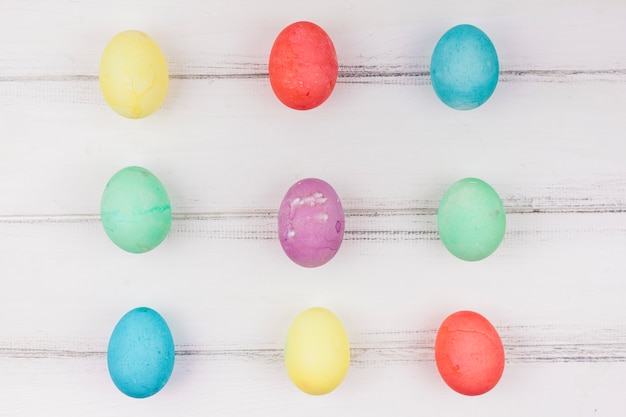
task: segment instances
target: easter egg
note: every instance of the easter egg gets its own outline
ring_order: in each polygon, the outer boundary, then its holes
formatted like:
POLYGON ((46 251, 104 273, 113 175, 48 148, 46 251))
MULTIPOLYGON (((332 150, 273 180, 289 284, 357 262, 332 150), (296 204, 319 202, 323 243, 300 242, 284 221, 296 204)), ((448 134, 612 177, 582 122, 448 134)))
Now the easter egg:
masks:
POLYGON ((102 196, 101 205, 101 221, 107 235, 117 246, 131 253, 142 253, 151 250, 160 244, 169 232, 172 217, 169 198, 165 189, 159 180, 151 172, 144 168, 135 166, 131 166, 118 171, 108 182, 102 196))
POLYGON ((469 110, 480 106, 491 96, 495 89, 498 81, 499 71, 498 57, 494 46, 488 36, 475 26, 465 24, 453 27, 444 34, 436 45, 431 60, 430 68, 432 85, 438 97, 448 106, 460 110, 469 110))
POLYGON ((501 199, 493 188, 482 180, 474 178, 465 178, 455 183, 447 190, 440 203, 438 214, 438 230, 441 240, 447 249, 458 258, 468 261, 477 261, 485 258, 495 251, 503 239, 506 226, 506 218, 504 209, 501 199))
POLYGON ((117 388, 126 395, 136 398, 144 398, 153 395, 162 389, 169 379, 174 367, 175 349, 173 339, 167 323, 156 311, 146 307, 140 307, 130 311, 123 316, 114 328, 109 341, 107 352, 107 363, 110 376, 117 388))
POLYGON ((330 38, 322 28, 312 22, 300 21, 292 24, 283 29, 277 37, 270 52, 269 63, 269 77, 271 86, 277 98, 288 107, 299 110, 306 110, 314 108, 325 102, 331 94, 336 84, 338 73, 338 63, 335 48, 330 38))
POLYGON ((337 317, 327 309, 316 307, 304 311, 294 320, 289 329, 286 341, 284 354, 285 364, 289 377, 298 388, 307 394, 316 395, 321 395, 329 393, 339 386, 347 374, 350 361, 350 350, 348 338, 343 326, 337 317))
POLYGON ((435 344, 435 359, 438 370, 445 383, 456 392, 470 396, 481 395, 491 390, 499 381, 503 373, 505 361, 503 344, 496 330, 488 320, 480 314, 470 311, 459 311, 447 317, 441 325, 437 333, 435 344))
POLYGON ((278 213, 278 230, 279 240, 286 255, 297 264, 306 267, 317 267, 326 263, 335 256, 343 240, 345 222, 343 208, 339 198, 335 191, 329 184, 322 180, 314 178, 308 178, 297 182, 288 190, 281 203, 278 213))
POLYGON ((99 72, 100 87, 105 100, 114 111, 123 116, 136 119, 145 117, 156 111, 164 101, 168 87, 168 69, 166 60, 160 48, 150 36, 142 32, 134 30, 118 33, 105 48, 101 58, 99 72))

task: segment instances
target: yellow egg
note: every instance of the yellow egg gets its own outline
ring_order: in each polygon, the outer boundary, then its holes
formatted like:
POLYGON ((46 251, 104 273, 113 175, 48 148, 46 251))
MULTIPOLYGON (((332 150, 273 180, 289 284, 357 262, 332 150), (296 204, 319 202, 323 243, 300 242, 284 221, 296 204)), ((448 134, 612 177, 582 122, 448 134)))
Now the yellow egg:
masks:
POLYGON ((343 326, 337 317, 327 309, 316 307, 304 311, 294 320, 288 332, 285 348, 285 364, 290 378, 297 387, 306 393, 314 395, 322 395, 333 391, 343 380, 348 370, 350 361, 350 348, 348 338, 343 326))
POLYGON ((140 31, 130 30, 118 34, 109 42, 104 51, 101 60, 99 74, 100 86, 103 96, 112 109, 121 115, 130 118, 142 118, 151 114, 159 108, 164 100, 168 89, 168 72, 167 63, 163 54, 156 42, 148 35, 140 31))

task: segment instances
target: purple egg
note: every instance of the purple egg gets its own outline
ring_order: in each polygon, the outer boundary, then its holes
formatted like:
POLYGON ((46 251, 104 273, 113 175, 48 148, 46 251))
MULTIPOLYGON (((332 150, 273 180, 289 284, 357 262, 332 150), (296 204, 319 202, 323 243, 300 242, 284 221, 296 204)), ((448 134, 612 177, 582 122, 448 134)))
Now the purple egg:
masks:
POLYGON ((340 200, 334 189, 325 181, 313 178, 300 180, 290 188, 283 199, 278 214, 278 227, 279 239, 283 249, 289 258, 299 265, 306 267, 317 267, 323 265, 333 258, 341 245, 343 239, 345 222, 344 213, 340 200))

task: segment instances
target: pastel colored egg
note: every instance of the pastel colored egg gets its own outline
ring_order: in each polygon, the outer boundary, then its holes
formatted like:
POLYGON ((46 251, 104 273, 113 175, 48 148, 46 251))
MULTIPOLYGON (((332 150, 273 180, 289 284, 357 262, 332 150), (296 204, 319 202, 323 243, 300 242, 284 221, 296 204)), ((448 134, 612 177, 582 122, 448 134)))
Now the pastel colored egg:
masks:
POLYGON ((107 235, 117 246, 131 253, 143 253, 151 250, 160 244, 166 237, 170 229, 172 216, 169 197, 165 189, 157 177, 145 168, 134 166, 130 166, 118 171, 108 182, 102 196, 101 205, 101 221, 107 235))
POLYGON ((114 328, 109 341, 107 352, 107 362, 109 373, 114 383, 119 390, 130 397, 143 398, 153 395, 162 389, 169 379, 174 367, 175 349, 172 335, 166 322, 156 311, 146 307, 140 307, 130 311, 123 316, 114 328))
POLYGON ((464 24, 452 28, 443 35, 435 47, 431 60, 430 68, 432 85, 438 97, 448 106, 460 110, 468 110, 476 108, 486 102, 495 90, 499 75, 499 61, 494 45, 486 34, 475 26, 464 24))
POLYGON ((290 378, 299 389, 308 394, 315 395, 323 395, 329 393, 338 387, 347 374, 350 362, 350 350, 349 341, 345 329, 337 317, 327 309, 316 307, 303 311, 291 324, 286 340, 284 356, 286 368, 290 378))
POLYGON ((311 22, 301 21, 292 24, 283 29, 277 37, 270 52, 269 63, 269 77, 272 88, 277 98, 288 107, 299 110, 306 110, 314 108, 326 101, 331 94, 336 84, 338 73, 338 63, 335 48, 330 38, 322 28, 311 22))
POLYGON ((445 383, 456 392, 470 396, 481 395, 491 390, 499 381, 503 373, 505 362, 504 350, 502 342, 496 330, 490 322, 480 314, 470 311, 459 311, 447 317, 441 325, 437 333, 435 344, 435 359, 438 370, 445 383))
POLYGON ((441 240, 445 246, 454 256, 467 261, 477 261, 485 258, 494 252, 503 240, 506 226, 506 220, 505 211, 501 199, 493 188, 482 180, 474 178, 465 178, 455 183, 447 190, 440 203, 438 214, 438 230, 441 240))
POLYGON ((118 33, 105 48, 100 63, 99 76, 101 92, 109 106, 120 115, 134 119, 146 117, 154 112, 163 104, 168 88, 168 66, 162 51, 154 40, 148 35, 142 32, 134 30, 118 33))
POLYGON ((308 178, 297 182, 287 192, 283 199, 278 212, 278 229, 279 239, 283 249, 289 258, 299 265, 306 267, 318 267, 328 262, 334 257, 341 245, 343 239, 345 222, 343 208, 339 198, 335 191, 329 184, 322 180, 314 178, 308 178))

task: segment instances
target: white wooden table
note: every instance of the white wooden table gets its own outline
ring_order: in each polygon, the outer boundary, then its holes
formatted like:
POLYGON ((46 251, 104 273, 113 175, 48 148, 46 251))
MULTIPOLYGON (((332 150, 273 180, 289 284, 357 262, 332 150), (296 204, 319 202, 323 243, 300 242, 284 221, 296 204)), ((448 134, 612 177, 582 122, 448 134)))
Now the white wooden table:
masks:
POLYGON ((0 2, 0 411, 0 416, 417 416, 621 416, 626 406, 626 5, 623 0, 577 1, 565 0, 412 2, 360 0, 348 1, 5 1, 0 2), (340 63, 340 79, 331 98, 315 111, 299 112, 286 108, 273 96, 267 75, 268 53, 279 30, 298 19, 320 24, 333 39, 340 63), (146 31, 161 47, 170 65, 170 89, 162 109, 144 120, 126 120, 110 110, 100 94, 97 76, 100 53, 113 35, 128 28, 146 31), (142 165, 156 174, 168 190, 175 213, 171 233, 160 247, 141 256, 124 253, 108 240, 98 218, 103 187, 114 172, 127 165, 142 165), (106 346, 113 327, 125 312, 142 304, 157 309, 169 323, 178 353, 170 383, 154 397, 138 401, 124 396, 112 384, 106 368, 106 346), (276 212, 289 185, 306 176, 325 179, 338 191, 346 210, 346 238, 337 256, 322 268, 306 269, 293 264, 283 253, 276 237, 276 212), (508 357, 502 381, 487 395, 466 398, 450 390, 439 377, 432 355, 436 328, 447 315, 462 308, 481 312, 498 328, 508 357), (450 110, 437 99, 428 80, 429 59, 437 39, 458 23, 472 23, 488 33, 500 56, 501 78, 495 93, 485 105, 468 113, 450 110), (307 396, 292 385, 282 363, 282 349, 288 325, 300 311, 315 305, 328 307, 341 319, 351 339, 353 361, 345 381, 335 392, 322 397, 307 396), (437 204, 449 185, 466 176, 482 177, 500 193, 507 211, 507 232, 502 246, 485 261, 470 264, 452 257, 437 238, 436 219, 437 204))

